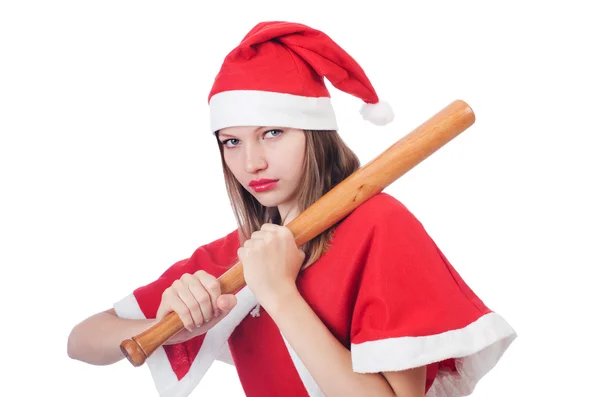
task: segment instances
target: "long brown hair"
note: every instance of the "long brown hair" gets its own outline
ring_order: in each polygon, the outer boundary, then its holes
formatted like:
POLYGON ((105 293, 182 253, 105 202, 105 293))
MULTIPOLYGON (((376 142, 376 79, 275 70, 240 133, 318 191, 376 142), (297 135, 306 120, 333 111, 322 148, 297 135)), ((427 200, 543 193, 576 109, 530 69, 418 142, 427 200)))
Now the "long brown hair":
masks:
MULTIPOLYGON (((305 130, 306 145, 303 176, 297 189, 300 214, 327 192, 354 172, 360 167, 360 161, 356 154, 349 148, 335 130, 305 130)), ((226 165, 223 154, 224 150, 216 133, 217 143, 220 149, 222 165, 228 195, 238 226, 240 245, 265 223, 270 223, 282 225, 282 220, 277 207, 266 207, 261 204, 240 184, 226 165)), ((321 234, 305 244, 301 248, 306 255, 303 267, 308 267, 318 259, 326 252, 338 222, 321 234)))

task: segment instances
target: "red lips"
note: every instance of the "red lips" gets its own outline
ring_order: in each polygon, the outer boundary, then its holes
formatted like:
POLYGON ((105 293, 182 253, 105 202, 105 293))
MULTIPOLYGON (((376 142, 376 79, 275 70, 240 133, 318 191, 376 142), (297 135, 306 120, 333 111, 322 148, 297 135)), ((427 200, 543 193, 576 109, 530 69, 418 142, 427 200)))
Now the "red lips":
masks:
POLYGON ((249 186, 265 185, 266 184, 278 181, 275 179, 257 179, 259 180, 254 180, 249 183, 249 186))
POLYGON ((260 193, 268 191, 273 189, 277 186, 278 182, 278 180, 268 179, 257 179, 259 180, 254 180, 250 182, 250 186, 255 192, 260 193))

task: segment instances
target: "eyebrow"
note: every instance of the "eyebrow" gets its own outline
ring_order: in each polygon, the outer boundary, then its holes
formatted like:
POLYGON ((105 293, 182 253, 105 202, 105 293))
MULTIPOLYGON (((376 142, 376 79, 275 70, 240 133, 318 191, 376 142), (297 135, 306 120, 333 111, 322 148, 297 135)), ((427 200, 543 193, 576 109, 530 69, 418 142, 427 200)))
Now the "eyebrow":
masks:
MULTIPOLYGON (((218 136, 221 137, 227 137, 234 138, 236 137, 225 133, 222 133, 220 130, 218 136)), ((263 128, 266 128, 266 126, 258 126, 251 132, 254 133, 259 130, 263 128)))

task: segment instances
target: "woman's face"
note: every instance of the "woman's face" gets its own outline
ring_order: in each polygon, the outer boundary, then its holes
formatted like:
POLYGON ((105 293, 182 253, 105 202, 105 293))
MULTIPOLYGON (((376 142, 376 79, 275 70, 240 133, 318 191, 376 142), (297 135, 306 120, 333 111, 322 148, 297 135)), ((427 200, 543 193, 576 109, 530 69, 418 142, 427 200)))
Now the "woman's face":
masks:
POLYGON ((225 128, 219 131, 218 138, 223 146, 223 153, 225 162, 233 174, 245 189, 249 192, 263 205, 269 207, 278 206, 283 217, 296 203, 295 193, 301 179, 303 170, 306 140, 304 130, 297 129, 274 127, 250 127, 242 126, 225 128), (275 180, 273 183, 261 184, 261 179, 275 180))

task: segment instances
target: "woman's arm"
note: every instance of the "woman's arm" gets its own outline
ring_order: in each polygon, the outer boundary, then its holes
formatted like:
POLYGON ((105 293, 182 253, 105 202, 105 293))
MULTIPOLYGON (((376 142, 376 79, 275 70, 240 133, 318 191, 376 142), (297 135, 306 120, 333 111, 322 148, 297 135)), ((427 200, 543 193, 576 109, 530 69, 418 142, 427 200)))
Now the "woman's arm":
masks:
POLYGON ((305 258, 304 252, 296 246, 294 237, 289 229, 283 226, 265 223, 238 250, 238 257, 244 265, 244 279, 258 301, 270 315, 287 341, 311 374, 323 393, 329 397, 342 396, 386 396, 423 397, 425 386, 425 367, 420 369, 382 374, 378 373, 370 374, 355 373, 352 368, 351 353, 331 333, 302 297, 297 289, 296 282, 299 270, 305 258))
POLYGON ((280 293, 276 299, 271 299, 263 305, 295 352, 309 371, 323 393, 329 397, 342 396, 386 396, 423 397, 425 393, 425 385, 426 367, 422 367, 403 371, 366 374, 353 372, 350 351, 336 339, 310 307, 300 294, 295 285, 291 285, 280 293))
POLYGON ((96 365, 109 365, 119 361, 125 357, 119 348, 122 341, 140 333, 153 325, 156 320, 152 319, 144 319, 136 320, 119 318, 113 308, 105 311, 95 314, 78 324, 73 328, 68 338, 67 353, 70 358, 96 365))

